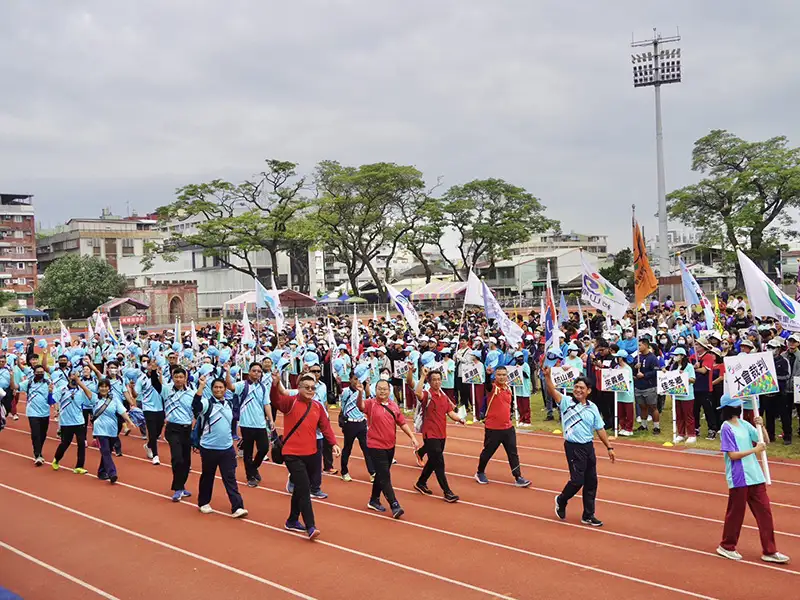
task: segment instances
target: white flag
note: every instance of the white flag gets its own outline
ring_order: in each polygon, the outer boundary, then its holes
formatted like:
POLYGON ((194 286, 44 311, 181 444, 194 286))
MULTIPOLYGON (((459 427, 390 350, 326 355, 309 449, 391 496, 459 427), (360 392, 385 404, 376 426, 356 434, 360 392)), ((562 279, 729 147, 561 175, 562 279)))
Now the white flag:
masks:
POLYGON ((303 334, 302 327, 297 314, 295 314, 295 340, 297 343, 299 349, 301 349, 305 346, 305 342, 303 334))
POLYGON ((121 343, 125 343, 125 336, 122 323, 120 318, 119 323, 119 342, 121 343))
POLYGON ((354 304, 353 318, 351 328, 351 348, 352 360, 354 364, 359 355, 360 340, 359 325, 357 317, 357 306, 354 304))
POLYGON ((464 301, 465 305, 473 305, 484 306, 483 285, 477 275, 471 270, 470 270, 467 282, 467 287, 465 293, 465 297, 464 301))
POLYGON ((107 330, 104 322, 101 313, 97 313, 95 324, 95 333, 100 334, 102 340, 107 334, 107 330))
POLYGON ((386 313, 386 319, 387 325, 391 320, 391 319, 388 305, 387 304, 386 313))
POLYGON ((192 347, 195 351, 199 350, 199 343, 195 326, 194 322, 192 319, 191 324, 190 338, 192 347))
POLYGON ((737 254, 748 298, 754 317, 772 317, 779 321, 784 329, 795 331, 800 331, 800 303, 789 297, 756 266, 742 251, 737 249, 737 254))
POLYGON ((505 336, 508 343, 512 348, 516 349, 521 342, 524 332, 517 324, 512 321, 504 311, 488 286, 484 282, 482 283, 484 302, 484 307, 487 319, 494 318, 505 336))
POLYGON ((373 320, 376 324, 378 320, 377 314, 377 310, 376 306, 373 306, 373 320))
POLYGON ((394 303, 398 310, 403 316, 411 329, 416 336, 420 336, 419 318, 417 313, 410 300, 400 293, 392 286, 387 283, 386 287, 389 297, 394 303))
POLYGON ((335 337, 331 323, 329 318, 327 324, 327 331, 326 336, 327 342, 331 352, 331 362, 338 357, 338 349, 335 337))
POLYGON ((256 290, 256 302, 257 308, 269 308, 276 320, 276 334, 284 329, 285 325, 285 318, 280 301, 279 293, 275 285, 274 275, 271 280, 272 289, 266 290, 262 284, 257 280, 255 280, 256 290))
POLYGON ((617 320, 621 320, 629 308, 629 303, 624 293, 610 283, 592 267, 586 261, 581 252, 582 270, 582 289, 581 298, 595 308, 603 311, 617 320))
POLYGON ((87 319, 88 329, 89 341, 93 340, 94 336, 94 330, 90 319, 87 319))
POLYGON ((255 342, 255 341, 248 317, 246 304, 243 309, 242 324, 243 329, 242 332, 242 336, 241 340, 243 344, 247 342, 255 342))
POLYGON ((714 329, 714 323, 715 317, 713 307, 694 277, 689 270, 682 258, 679 258, 684 296, 684 299, 688 306, 694 305, 699 306, 703 309, 706 325, 706 329, 710 330, 714 329))
POLYGON ((61 320, 59 321, 61 328, 60 337, 60 341, 63 348, 67 348, 71 346, 72 338, 69 329, 65 326, 61 320))
POLYGON ((180 343, 182 340, 180 328, 179 317, 176 316, 176 318, 173 335, 174 335, 174 341, 180 343))

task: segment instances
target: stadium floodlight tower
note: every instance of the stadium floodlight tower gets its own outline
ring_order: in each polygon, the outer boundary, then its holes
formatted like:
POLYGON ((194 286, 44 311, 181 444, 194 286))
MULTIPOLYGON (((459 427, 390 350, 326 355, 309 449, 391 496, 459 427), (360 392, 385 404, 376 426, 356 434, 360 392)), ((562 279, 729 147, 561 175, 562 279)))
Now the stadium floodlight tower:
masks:
POLYGON ((632 48, 653 48, 639 54, 632 54, 633 74, 633 83, 635 88, 644 87, 653 87, 655 92, 656 144, 659 236, 658 255, 661 277, 669 276, 671 269, 668 246, 668 226, 666 204, 661 99, 661 88, 663 84, 677 83, 681 82, 681 48, 664 48, 668 44, 675 44, 681 40, 680 35, 662 37, 654 27, 652 40, 632 41, 632 48))

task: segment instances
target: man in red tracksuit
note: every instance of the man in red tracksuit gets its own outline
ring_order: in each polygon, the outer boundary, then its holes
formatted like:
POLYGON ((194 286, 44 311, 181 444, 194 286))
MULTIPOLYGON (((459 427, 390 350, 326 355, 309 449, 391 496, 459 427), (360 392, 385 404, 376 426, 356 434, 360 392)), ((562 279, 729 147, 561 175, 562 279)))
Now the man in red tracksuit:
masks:
POLYGON ((485 420, 484 447, 480 455, 478 469, 474 479, 480 484, 488 484, 489 480, 485 473, 486 466, 501 444, 504 448, 517 487, 527 487, 531 485, 530 481, 521 476, 520 462, 516 442, 516 433, 511 421, 512 401, 512 394, 508 384, 508 373, 506 367, 502 366, 496 369, 494 385, 488 400, 485 420))

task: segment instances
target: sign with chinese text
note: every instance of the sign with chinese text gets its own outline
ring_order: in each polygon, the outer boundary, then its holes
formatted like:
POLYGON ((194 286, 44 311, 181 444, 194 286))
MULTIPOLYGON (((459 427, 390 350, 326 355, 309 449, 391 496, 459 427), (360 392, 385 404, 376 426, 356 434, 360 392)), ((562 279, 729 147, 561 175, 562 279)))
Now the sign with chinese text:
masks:
POLYGON ((740 354, 736 356, 724 358, 726 384, 732 398, 742 398, 749 396, 774 393, 779 391, 776 371, 772 352, 762 352, 760 353, 740 354))
POLYGON ((665 372, 661 371, 657 371, 657 394, 661 395, 665 395, 669 394, 683 396, 688 395, 689 383, 688 374, 679 370, 665 372))
POLYGON ((629 383, 625 375, 625 369, 601 369, 601 388, 603 391, 626 392, 630 392, 629 383))

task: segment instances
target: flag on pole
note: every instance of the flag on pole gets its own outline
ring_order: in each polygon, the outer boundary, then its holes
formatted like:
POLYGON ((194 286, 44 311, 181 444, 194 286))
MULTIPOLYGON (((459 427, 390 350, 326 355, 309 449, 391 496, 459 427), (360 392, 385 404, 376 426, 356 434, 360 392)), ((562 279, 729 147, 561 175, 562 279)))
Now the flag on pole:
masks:
POLYGON ((89 340, 93 340, 95 332, 90 319, 87 319, 88 329, 89 340))
POLYGON ((556 355, 560 355, 560 348, 558 336, 556 335, 557 327, 556 323, 557 317, 552 287, 550 265, 548 260, 547 267, 546 292, 545 301, 544 326, 545 332, 545 344, 544 348, 545 354, 551 353, 556 355))
POLYGON ((522 341, 524 331, 520 328, 518 324, 511 320, 502 308, 492 292, 486 283, 482 282, 484 301, 484 307, 487 319, 494 318, 505 336, 510 347, 516 349, 522 341))
POLYGON ((604 277, 597 272, 585 259, 581 252, 582 270, 582 285, 581 298, 591 306, 600 310, 618 320, 623 319, 630 305, 624 293, 613 285, 604 277))
POLYGON ((388 305, 387 304, 386 313, 386 319, 387 323, 391 321, 391 319, 388 305))
POLYGON ((569 321, 569 317, 567 304, 565 298, 563 291, 560 291, 560 298, 558 316, 558 321, 559 325, 565 322, 569 321))
POLYGON ((465 291, 465 295, 464 304, 484 306, 483 285, 477 275, 471 270, 470 270, 467 282, 467 287, 465 291))
POLYGON ((191 324, 190 338, 192 347, 195 351, 199 350, 199 341, 197 335, 197 333, 194 322, 192 319, 191 324))
POLYGON ((107 335, 115 345, 119 343, 119 340, 115 331, 109 319, 107 326, 105 323, 103 325, 105 329, 107 335))
POLYGON ((125 341, 125 335, 122 323, 120 318, 119 323, 119 340, 121 343, 125 341))
POLYGON ((326 337, 327 343, 331 351, 331 361, 338 357, 338 348, 332 326, 329 317, 327 323, 327 328, 326 337))
POLYGON ((302 348, 305 346, 305 342, 303 334, 302 327, 297 314, 295 314, 295 341, 297 342, 298 348, 302 348))
POLYGON ((800 331, 800 303, 787 295, 756 266, 741 250, 737 249, 737 255, 751 309, 754 317, 772 317, 779 321, 784 328, 793 331, 800 331))
POLYGON ((60 334, 60 341, 63 348, 67 348, 71 346, 72 338, 69 329, 65 326, 61 320, 59 320, 60 325, 61 329, 60 334))
POLYGON ((282 308, 278 291, 275 285, 274 275, 271 280, 272 289, 266 290, 262 284, 255 278, 256 294, 256 304, 257 308, 269 308, 276 320, 276 333, 282 331, 285 326, 285 317, 282 308))
POLYGON ((246 305, 243 307, 242 326, 242 335, 241 340, 243 344, 250 342, 255 342, 255 340, 248 317, 246 305))
POLYGON ((224 317, 221 316, 220 319, 218 334, 218 342, 221 342, 224 336, 224 317))
POLYGON ((539 325, 539 326, 543 326, 544 324, 545 312, 545 299, 543 295, 540 299, 539 325))
POLYGON ((658 281, 650 265, 647 255, 646 248, 646 244, 638 224, 634 216, 632 220, 633 232, 633 247, 635 294, 635 302, 637 305, 643 302, 650 295, 657 291, 658 287, 658 281))
POLYGON ((707 330, 714 330, 715 314, 708 299, 694 277, 689 270, 682 258, 679 258, 684 295, 684 299, 687 304, 699 306, 702 308, 704 315, 707 330))
POLYGON ((419 317, 415 309, 409 299, 393 287, 387 283, 386 287, 389 298, 395 305, 397 309, 405 319, 415 336, 420 336, 419 317))
POLYGON ((373 322, 377 324, 378 319, 377 314, 377 309, 375 305, 373 307, 373 322))
POLYGON ((104 339, 106 337, 107 333, 106 327, 102 317, 102 313, 97 313, 95 324, 95 328, 94 331, 101 336, 101 339, 104 339))
POLYGON ((718 331, 721 335, 724 329, 722 323, 722 318, 718 300, 716 292, 715 291, 714 298, 714 329, 718 331))
POLYGON ((354 364, 359 355, 360 341, 359 325, 357 315, 357 307, 354 303, 353 309, 354 309, 351 327, 351 335, 350 340, 352 360, 354 364))
POLYGON ((578 312, 579 314, 579 331, 584 331, 582 330, 586 329, 586 325, 579 298, 577 301, 578 312))
POLYGON ((182 340, 180 326, 179 322, 179 318, 177 315, 176 318, 173 335, 174 339, 175 342, 179 342, 179 344, 182 340))

